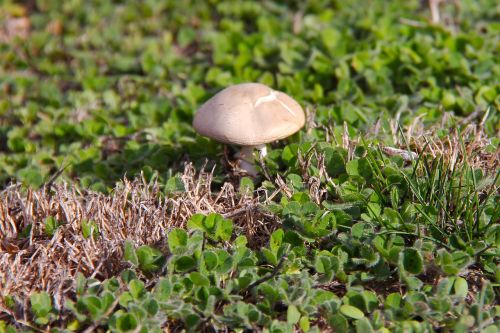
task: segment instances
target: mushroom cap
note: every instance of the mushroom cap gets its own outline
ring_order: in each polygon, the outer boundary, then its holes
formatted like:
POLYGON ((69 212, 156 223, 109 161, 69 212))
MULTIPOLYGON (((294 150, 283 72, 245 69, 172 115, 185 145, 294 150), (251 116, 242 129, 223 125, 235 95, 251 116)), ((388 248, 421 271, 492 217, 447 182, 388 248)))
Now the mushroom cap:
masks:
POLYGON ((296 132, 305 125, 305 115, 301 107, 296 101, 286 94, 272 89, 262 84, 256 83, 245 83, 231 86, 222 90, 203 104, 194 117, 193 126, 198 133, 224 143, 235 144, 246 146, 260 145, 287 137, 296 132))

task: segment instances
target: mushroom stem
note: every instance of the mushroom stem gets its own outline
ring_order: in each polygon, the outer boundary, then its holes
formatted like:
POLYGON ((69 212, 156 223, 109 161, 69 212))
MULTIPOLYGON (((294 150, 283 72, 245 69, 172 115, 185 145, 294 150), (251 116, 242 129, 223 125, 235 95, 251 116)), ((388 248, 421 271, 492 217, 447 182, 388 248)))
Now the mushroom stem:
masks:
POLYGON ((255 177, 258 175, 257 171, 255 167, 255 162, 253 154, 254 149, 258 149, 260 156, 265 157, 267 153, 266 145, 258 145, 256 146, 242 146, 241 150, 235 155, 238 160, 238 164, 239 168, 245 171, 249 176, 255 177))

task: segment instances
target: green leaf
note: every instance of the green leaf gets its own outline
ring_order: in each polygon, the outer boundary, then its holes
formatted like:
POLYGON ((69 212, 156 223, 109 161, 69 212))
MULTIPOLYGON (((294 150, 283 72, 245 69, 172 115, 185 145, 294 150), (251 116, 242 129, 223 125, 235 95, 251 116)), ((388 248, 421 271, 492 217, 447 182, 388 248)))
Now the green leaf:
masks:
POLYGON ((84 275, 80 272, 78 272, 76 276, 75 283, 75 291, 78 296, 82 295, 84 293, 87 280, 86 279, 84 275))
POLYGON ((143 308, 147 311, 148 315, 153 316, 154 316, 158 313, 159 309, 159 305, 157 301, 153 299, 147 299, 143 304, 143 308))
POLYGON ((239 190, 240 195, 251 195, 254 190, 254 182, 252 178, 248 177, 242 177, 240 181, 239 190))
POLYGON ((415 274, 420 274, 423 270, 423 259, 421 253, 417 249, 411 248, 406 248, 402 253, 402 260, 404 269, 408 272, 417 275, 415 274))
POLYGON ((303 181, 302 177, 296 174, 289 174, 286 176, 287 182, 295 191, 299 191, 303 189, 303 181))
POLYGON ((206 233, 211 239, 216 240, 228 241, 231 237, 232 233, 233 225, 231 220, 225 219, 219 214, 212 213, 206 216, 200 214, 196 214, 192 216, 189 220, 187 224, 188 228, 195 230, 200 230, 206 233))
POLYGON ((163 255, 162 252, 157 249, 152 248, 146 245, 143 245, 136 250, 136 254, 138 259, 139 264, 139 268, 145 273, 152 272, 156 271, 162 268, 162 266, 166 263, 166 259, 163 255))
POLYGON ((201 286, 207 286, 207 288, 210 284, 210 280, 202 274, 198 272, 191 272, 189 276, 191 281, 196 285, 201 286))
POLYGON ((368 319, 366 318, 362 318, 355 321, 356 332, 359 333, 367 333, 374 332, 372 327, 368 319))
POLYGON ((463 269, 465 268, 472 263, 472 260, 470 256, 466 252, 462 251, 455 251, 451 254, 453 262, 458 268, 463 269))
POLYGON ((8 309, 13 310, 16 304, 15 301, 14 297, 11 295, 7 295, 3 297, 3 301, 5 305, 8 309))
POLYGON ((43 184, 44 180, 39 168, 34 166, 30 166, 23 169, 19 170, 17 174, 19 178, 25 182, 28 185, 32 186, 36 188, 40 187, 43 184))
POLYGON ((329 176, 334 178, 346 172, 345 162, 343 156, 337 151, 330 147, 328 147, 324 150, 325 158, 325 166, 329 176))
POLYGON ((498 333, 499 331, 498 325, 492 324, 494 325, 491 325, 487 327, 482 330, 482 333, 498 333))
POLYGON ((411 276, 406 276, 408 277, 404 278, 404 282, 405 282, 409 289, 414 290, 418 290, 423 286, 423 282, 419 279, 417 277, 411 276))
POLYGON ((276 254, 277 254, 278 251, 283 242, 284 236, 284 232, 282 229, 278 229, 271 234, 270 243, 270 247, 273 253, 276 254))
POLYGON ((305 316, 303 316, 300 318, 299 325, 300 329, 304 332, 308 332, 310 329, 310 322, 309 317, 305 316))
POLYGON ((51 217, 47 217, 44 222, 45 228, 45 232, 48 236, 52 237, 55 233, 60 225, 60 224, 54 217, 50 216, 51 217))
POLYGON ((236 237, 233 243, 234 244, 236 248, 245 248, 248 243, 248 241, 245 235, 241 235, 237 237, 236 237))
POLYGON ((345 304, 340 307, 340 312, 344 315, 350 318, 355 319, 360 319, 364 317, 364 315, 362 311, 355 307, 350 305, 345 305, 345 304))
POLYGON ((128 283, 127 284, 132 280, 136 278, 136 274, 133 270, 127 269, 120 274, 120 275, 124 283, 128 283))
POLYGON ((187 327, 192 329, 197 327, 200 321, 200 317, 198 315, 194 314, 190 314, 185 317, 185 322, 187 327))
POLYGON ((399 309, 401 304, 401 299, 402 301, 401 295, 398 293, 392 293, 387 296, 387 297, 384 304, 385 308, 399 309))
POLYGON ((467 281, 463 278, 462 277, 458 277, 455 279, 454 286, 454 290, 456 295, 461 297, 464 298, 467 296, 468 292, 468 285, 467 281))
POLYGON ((205 266, 205 268, 208 270, 206 271, 211 271, 217 267, 218 263, 218 258, 217 254, 212 251, 204 251, 203 254, 203 258, 205 266))
POLYGON ((119 303, 122 307, 126 308, 130 302, 134 302, 134 297, 132 296, 130 292, 123 292, 119 297, 119 303))
POLYGON ((154 292, 155 299, 156 299, 161 302, 166 301, 169 299, 172 291, 172 285, 170 281, 168 279, 164 278, 160 278, 159 282, 155 285, 154 292))
POLYGON ((277 265, 278 261, 274 253, 268 249, 266 248, 262 248, 261 251, 267 262, 268 262, 273 265, 277 265))
POLYGON ((82 233, 83 237, 87 239, 92 236, 94 240, 98 238, 99 236, 99 229, 96 222, 92 221, 89 221, 84 219, 81 223, 82 229, 82 233))
POLYGON ((92 295, 82 296, 78 301, 78 304, 83 305, 88 312, 89 312, 91 317, 95 320, 99 318, 100 318, 103 313, 103 309, 101 300, 99 297, 92 295))
MULTIPOLYGON (((205 215, 201 214, 195 214, 188 220, 187 225, 187 227, 192 230, 200 230, 204 231, 204 225, 205 215)), ((183 229, 178 229, 181 230, 183 229)))
POLYGON ((340 314, 336 314, 332 316, 328 319, 330 326, 337 332, 348 332, 349 326, 349 324, 346 318, 340 314))
POLYGON ((167 182, 165 186, 165 193, 169 193, 184 192, 185 190, 184 182, 182 180, 180 176, 176 175, 177 176, 170 177, 167 182))
POLYGON ((354 224, 351 229, 351 235, 356 238, 361 238, 363 235, 365 231, 368 227, 366 223, 362 222, 357 222, 359 223, 354 224))
POLYGON ((220 219, 217 223, 216 230, 216 234, 215 236, 219 239, 223 241, 229 241, 232 235, 233 225, 232 221, 228 219, 220 219))
POLYGON ((40 317, 44 317, 48 315, 52 309, 52 304, 50 296, 45 292, 43 291, 41 292, 37 292, 33 293, 30 297, 31 309, 35 315, 35 316, 40 317))
POLYGON ((134 315, 130 313, 126 313, 121 315, 116 319, 116 327, 119 333, 120 332, 127 332, 132 331, 136 329, 138 325, 138 321, 134 315))
POLYGON ((124 259, 130 262, 132 265, 137 267, 139 264, 139 260, 135 250, 135 248, 132 242, 128 241, 125 241, 124 248, 124 259))
POLYGON ((218 265, 216 271, 220 273, 224 274, 228 272, 232 269, 233 264, 233 260, 232 257, 227 251, 223 250, 219 250, 215 251, 218 257, 218 265))
POLYGON ((444 94, 442 99, 441 102, 443 105, 445 109, 452 109, 456 102, 456 99, 454 95, 448 92, 444 94))
POLYGON ((209 302, 209 297, 210 297, 208 288, 204 286, 200 286, 202 287, 197 287, 193 290, 195 290, 195 295, 198 301, 202 303, 203 304, 207 304, 208 300, 209 302))
POLYGON ((298 309, 295 305, 289 305, 287 311, 287 322, 291 324, 295 324, 299 322, 301 315, 300 311, 298 309))
POLYGON ((36 317, 35 322, 36 324, 45 326, 46 325, 49 323, 49 318, 47 317, 36 317))
POLYGON ((281 157, 284 162, 289 166, 294 166, 297 160, 298 149, 298 145, 296 144, 291 144, 289 145, 288 145, 283 149, 281 157))
MULTIPOLYGON (((77 331, 81 326, 80 322, 76 319, 75 319, 71 321, 70 321, 67 326, 66 328, 70 331, 77 331)), ((3 332, 0 330, 1 333, 5 333, 3 332)), ((15 333, 14 331, 13 333, 15 333)))
POLYGON ((128 283, 130 284, 128 285, 130 294, 136 299, 138 299, 142 297, 145 293, 145 286, 143 281, 136 279, 134 279, 128 283))
POLYGON ((195 268, 196 265, 196 261, 193 257, 189 256, 180 256, 175 262, 175 269, 180 272, 185 272, 195 268))
POLYGON ((346 170, 348 174, 352 176, 355 175, 360 175, 358 170, 359 160, 355 159, 348 162, 347 162, 346 166, 346 170))
MULTIPOLYGON (((203 217, 202 222, 202 226, 201 230, 205 232, 210 236, 215 237, 215 234, 218 223, 222 218, 222 216, 218 215, 220 214, 212 213, 205 216, 203 217)), ((189 220, 188 222, 188 228, 189 226, 189 220)))
POLYGON ((168 239, 167 237, 169 249, 172 253, 176 253, 178 249, 186 247, 188 240, 188 236, 185 230, 178 228, 174 228, 168 235, 168 239))

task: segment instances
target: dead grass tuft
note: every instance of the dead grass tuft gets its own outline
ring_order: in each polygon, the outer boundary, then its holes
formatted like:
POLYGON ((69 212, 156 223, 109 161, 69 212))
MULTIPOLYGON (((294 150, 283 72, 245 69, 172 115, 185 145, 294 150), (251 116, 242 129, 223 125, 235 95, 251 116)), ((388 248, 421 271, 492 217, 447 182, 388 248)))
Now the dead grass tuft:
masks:
MULTIPOLYGON (((413 159, 421 155, 425 155, 435 158, 442 157, 451 170, 457 165, 461 165, 465 164, 474 169, 480 169, 486 174, 495 174, 498 170, 500 166, 500 146, 489 150, 485 148, 491 144, 491 138, 485 131, 483 125, 489 113, 485 113, 481 122, 473 122, 465 118, 459 131, 456 127, 450 128, 448 134, 444 136, 439 136, 435 133, 440 129, 449 127, 447 123, 449 116, 443 118, 441 125, 433 128, 426 126, 421 118, 417 117, 413 123, 407 127, 404 136, 399 135, 399 129, 396 120, 391 123, 393 140, 397 146, 406 150, 403 154, 411 154, 413 159)), ((383 149, 386 154, 392 154, 383 149)), ((405 159, 405 155, 401 156, 405 159)))
POLYGON ((260 208, 258 195, 239 195, 228 182, 216 193, 212 193, 212 173, 203 171, 197 173, 191 165, 186 165, 182 179, 186 192, 163 195, 157 181, 146 182, 143 177, 132 181, 125 180, 109 195, 88 191, 81 191, 67 184, 54 185, 49 194, 46 189, 26 190, 15 183, 0 193, 0 303, 3 296, 10 295, 25 300, 34 290, 45 290, 55 296, 56 306, 61 307, 64 297, 71 294, 76 274, 80 272, 87 276, 104 279, 118 274, 127 265, 122 261, 124 240, 129 240, 138 245, 149 244, 166 250, 166 240, 169 230, 175 227, 184 227, 188 219, 195 213, 218 213, 233 219, 237 233, 247 235, 250 245, 259 246, 277 226, 277 218, 260 208), (100 236, 85 238, 82 233, 83 221, 94 221, 98 227, 100 236), (51 238, 47 233, 44 222, 47 217, 54 217, 62 224, 51 238), (19 237, 30 227, 29 237, 19 237))

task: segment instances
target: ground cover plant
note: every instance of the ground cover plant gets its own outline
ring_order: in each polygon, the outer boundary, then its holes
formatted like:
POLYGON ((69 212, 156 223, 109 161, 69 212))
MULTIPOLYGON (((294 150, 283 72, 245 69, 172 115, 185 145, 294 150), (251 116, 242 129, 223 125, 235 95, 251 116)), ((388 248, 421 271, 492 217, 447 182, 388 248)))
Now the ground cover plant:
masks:
POLYGON ((218 1, 4 1, 0 3, 0 332, 31 331, 72 331, 155 332, 159 331, 374 332, 497 332, 499 328, 500 239, 499 212, 500 6, 494 0, 462 0, 441 4, 440 23, 429 23, 430 13, 424 1, 276 1, 250 2, 218 1), (270 145, 269 155, 260 160, 258 179, 249 178, 234 169, 234 147, 226 147, 196 134, 191 125, 195 110, 215 93, 230 84, 259 81, 292 95, 308 112, 306 128, 290 138, 270 145))

